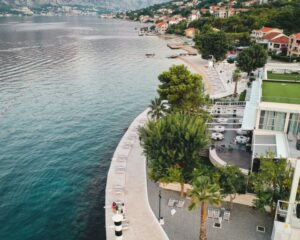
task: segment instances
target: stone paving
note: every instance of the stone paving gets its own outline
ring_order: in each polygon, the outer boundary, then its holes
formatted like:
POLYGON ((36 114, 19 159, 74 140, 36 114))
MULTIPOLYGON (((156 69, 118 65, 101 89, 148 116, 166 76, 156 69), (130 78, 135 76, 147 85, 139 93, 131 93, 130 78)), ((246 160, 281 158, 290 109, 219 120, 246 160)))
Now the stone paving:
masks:
MULTIPOLYGON (((203 76, 203 79, 207 92, 212 99, 221 98, 230 95, 234 94, 234 88, 235 84, 232 80, 232 76, 233 72, 236 68, 234 64, 229 64, 226 62, 218 63, 213 67, 208 67, 208 60, 202 59, 200 55, 195 56, 179 57, 182 61, 189 65, 192 69, 198 73, 203 76)), ((247 80, 244 75, 238 84, 237 92, 239 93, 247 88, 247 80)))
POLYGON ((125 212, 126 222, 129 222, 128 229, 123 231, 123 240, 168 240, 167 236, 159 224, 149 205, 147 187, 146 164, 146 159, 142 152, 142 147, 140 146, 137 133, 139 126, 143 125, 147 120, 147 109, 134 120, 122 138, 114 154, 108 174, 106 188, 105 204, 106 223, 106 239, 111 240, 116 239, 114 229, 112 218, 113 215, 111 206, 113 201, 125 203, 125 212))
POLYGON ((218 156, 224 161, 231 165, 234 165, 244 169, 250 170, 251 168, 252 152, 250 151, 246 151, 245 146, 246 145, 241 145, 233 143, 236 136, 236 131, 234 130, 225 130, 227 131, 223 132, 224 138, 222 141, 213 141, 214 146, 220 146, 222 145, 226 147, 226 151, 222 152, 217 151, 218 156), (228 150, 229 146, 234 149, 231 151, 228 150))
MULTIPOLYGON (((273 223, 273 219, 269 216, 261 213, 250 207, 238 204, 234 204, 231 214, 229 222, 225 221, 222 222, 222 228, 218 229, 213 227, 214 220, 210 219, 207 220, 207 230, 208 240, 269 240, 271 237, 273 223), (256 225, 266 226, 266 233, 261 233, 256 231, 256 225)), ((161 200, 161 208, 165 223, 163 227, 167 234, 170 240, 199 240, 200 218, 200 208, 192 211, 188 211, 189 200, 185 199, 185 206, 181 209, 175 207, 176 213, 171 217, 171 208, 167 206, 168 200, 170 198, 181 200, 180 195, 178 192, 163 190, 161 192, 162 199, 161 200)), ((158 217, 158 198, 159 190, 158 185, 148 180, 149 201, 155 215, 158 217)), ((226 202, 223 207, 227 207, 226 202)))

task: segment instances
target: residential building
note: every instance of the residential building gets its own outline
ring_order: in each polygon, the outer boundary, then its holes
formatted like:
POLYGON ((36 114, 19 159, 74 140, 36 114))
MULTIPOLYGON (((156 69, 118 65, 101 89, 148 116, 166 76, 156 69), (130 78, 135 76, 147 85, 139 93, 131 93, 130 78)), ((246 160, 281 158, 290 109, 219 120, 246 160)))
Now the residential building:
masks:
POLYGON ((170 18, 172 19, 169 19, 168 23, 169 25, 173 25, 179 23, 178 19, 174 18, 170 18))
POLYGON ((264 27, 262 28, 257 30, 253 30, 251 34, 251 36, 252 40, 258 43, 264 43, 264 41, 263 37, 267 34, 271 33, 272 32, 283 33, 283 30, 281 29, 268 27, 264 27))
POLYGON ((188 17, 189 21, 191 21, 198 20, 200 17, 200 12, 198 11, 193 10, 191 15, 188 17))
POLYGON ((257 0, 257 3, 261 5, 262 4, 267 4, 268 2, 268 0, 257 0))
POLYGON ((289 37, 282 33, 276 32, 271 32, 267 34, 262 38, 261 43, 266 43, 268 47, 268 51, 271 52, 275 52, 276 54, 281 53, 283 48, 287 49, 289 41, 289 37))
MULTIPOLYGON (((273 152, 275 158, 287 158, 293 165, 300 154, 300 95, 296 93, 300 92, 300 83, 284 79, 278 81, 274 80, 268 80, 267 70, 259 72, 260 78, 253 83, 251 96, 248 107, 246 103, 246 106, 242 125, 242 129, 247 130, 253 130, 252 147, 252 170, 255 170, 259 161, 260 156, 265 155, 267 151, 273 152)), ((291 72, 286 69, 273 69, 272 72, 283 73, 291 72)), ((284 78, 284 73, 281 77, 284 78)))
POLYGON ((290 36, 290 38, 288 46, 288 54, 289 56, 300 57, 300 32, 295 34, 294 34, 290 36))
POLYGON ((219 127, 221 122, 224 129, 224 140, 220 139, 209 149, 209 158, 212 163, 217 166, 224 166, 228 164, 233 164, 237 166, 246 174, 250 171, 258 171, 261 156, 265 156, 269 152, 273 153, 275 159, 282 158, 286 158, 293 167, 300 154, 300 82, 288 79, 297 78, 297 75, 291 73, 297 71, 300 73, 300 69, 295 68, 287 69, 280 69, 276 67, 276 69, 267 69, 273 71, 273 75, 268 79, 267 70, 259 70, 257 80, 252 82, 251 87, 247 92, 246 97, 246 102, 217 102, 213 107, 211 111, 217 121, 208 123, 212 131, 219 127), (233 151, 224 153, 217 146, 223 146, 233 151), (281 80, 272 79, 276 74, 280 72, 281 80), (239 129, 235 134, 231 124, 235 124, 234 128, 239 129), (236 118, 230 123, 233 115, 236 118), (240 135, 245 135, 241 139, 240 135), (244 137, 245 142, 241 142, 244 137))
POLYGON ((243 3, 243 6, 248 7, 249 7, 257 3, 257 1, 255 0, 249 0, 251 1, 247 1, 243 3))
POLYGON ((161 23, 157 23, 155 26, 155 31, 160 34, 165 34, 166 31, 168 27, 168 23, 164 22, 159 22, 161 23))
POLYGON ((185 36, 189 38, 194 38, 196 33, 197 33, 197 29, 195 28, 189 28, 185 30, 185 36))

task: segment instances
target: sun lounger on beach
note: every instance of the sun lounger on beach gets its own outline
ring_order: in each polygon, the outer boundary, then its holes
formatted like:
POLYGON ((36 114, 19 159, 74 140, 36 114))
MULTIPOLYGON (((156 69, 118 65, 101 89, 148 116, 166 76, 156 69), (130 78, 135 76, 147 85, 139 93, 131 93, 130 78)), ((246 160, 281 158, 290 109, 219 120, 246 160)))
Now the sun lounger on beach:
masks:
POLYGON ((170 207, 174 207, 174 206, 177 201, 178 200, 172 199, 170 198, 168 202, 168 206, 170 207))
POLYGON ((220 210, 218 209, 214 209, 213 212, 213 218, 219 218, 220 214, 220 210))
POLYGON ((223 220, 229 221, 230 219, 230 211, 225 211, 224 213, 223 220))
POLYGON ((179 208, 182 208, 184 206, 185 202, 184 200, 179 200, 177 204, 175 205, 179 208))

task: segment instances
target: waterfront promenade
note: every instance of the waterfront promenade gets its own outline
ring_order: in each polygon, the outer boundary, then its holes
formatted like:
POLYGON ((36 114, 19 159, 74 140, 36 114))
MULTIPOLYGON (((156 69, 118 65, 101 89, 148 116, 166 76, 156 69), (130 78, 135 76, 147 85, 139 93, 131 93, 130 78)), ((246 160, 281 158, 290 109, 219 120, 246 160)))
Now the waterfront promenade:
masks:
MULTIPOLYGON (((193 56, 177 57, 187 65, 191 67, 191 69, 202 76, 205 87, 206 93, 209 94, 210 98, 215 99, 225 97, 233 94, 234 92, 235 83, 233 82, 232 77, 233 73, 236 68, 235 64, 230 64, 226 62, 216 63, 213 67, 209 67, 209 61, 201 58, 198 54, 197 56, 193 56)), ((246 89, 248 80, 246 76, 243 76, 239 82, 237 88, 237 92, 240 93, 246 89)))
POLYGON ((159 240, 163 240, 168 239, 167 235, 159 224, 157 219, 151 210, 148 199, 146 168, 146 159, 142 152, 138 137, 138 128, 146 123, 147 119, 147 109, 134 120, 122 138, 117 147, 113 156, 107 178, 105 202, 106 226, 106 239, 111 240, 115 239, 115 233, 112 218, 113 215, 111 207, 113 201, 125 203, 125 212, 126 220, 123 225, 127 227, 123 231, 123 239, 138 240, 144 239, 159 240))

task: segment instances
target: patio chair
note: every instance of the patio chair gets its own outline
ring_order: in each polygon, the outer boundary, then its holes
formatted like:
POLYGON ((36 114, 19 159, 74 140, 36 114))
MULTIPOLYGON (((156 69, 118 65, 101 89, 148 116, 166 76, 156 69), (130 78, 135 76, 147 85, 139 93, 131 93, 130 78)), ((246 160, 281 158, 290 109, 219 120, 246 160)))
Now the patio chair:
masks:
POLYGON ((225 211, 224 213, 223 220, 229 221, 230 219, 230 211, 225 211))
POLYGON ((179 208, 182 208, 184 206, 185 202, 184 200, 179 200, 177 204, 178 209, 179 208))
POLYGON ((213 209, 212 208, 208 208, 208 218, 213 218, 213 209))
POLYGON ((220 210, 218 209, 214 209, 213 212, 213 218, 217 218, 218 219, 220 215, 220 210))
POLYGON ((170 207, 174 207, 174 206, 176 202, 176 201, 177 200, 173 199, 170 198, 168 202, 168 206, 170 207))

